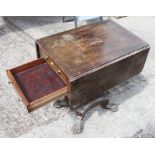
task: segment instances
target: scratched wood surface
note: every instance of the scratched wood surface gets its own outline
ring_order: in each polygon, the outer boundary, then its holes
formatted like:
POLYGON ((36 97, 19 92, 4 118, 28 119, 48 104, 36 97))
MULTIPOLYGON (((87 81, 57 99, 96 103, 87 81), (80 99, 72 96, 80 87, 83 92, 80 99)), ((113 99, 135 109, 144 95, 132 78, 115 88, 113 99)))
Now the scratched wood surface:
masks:
POLYGON ((146 50, 142 50, 119 61, 102 68, 90 74, 88 74, 76 80, 71 83, 71 93, 69 97, 71 103, 71 107, 75 107, 81 105, 86 104, 104 95, 104 92, 115 86, 128 79, 140 73, 142 70, 144 66, 149 50, 149 48, 144 49, 146 50))
POLYGON ((76 29, 71 30, 54 35, 43 38, 36 41, 38 45, 44 48, 46 52, 63 71, 68 77, 72 81, 87 74, 89 72, 93 72, 93 69, 96 69, 107 63, 111 62, 125 55, 127 55, 135 51, 148 45, 148 44, 127 30, 122 27, 111 20, 109 20, 102 23, 98 23, 81 27, 76 29))
POLYGON ((38 56, 45 57, 49 57, 63 72, 67 77, 69 79, 67 83, 67 94, 70 103, 70 107, 74 107, 88 103, 93 100, 104 95, 102 94, 107 90, 136 75, 141 72, 144 66, 149 49, 149 45, 144 41, 113 21, 109 20, 104 22, 85 26, 43 38, 36 41, 37 48, 37 52, 38 56))

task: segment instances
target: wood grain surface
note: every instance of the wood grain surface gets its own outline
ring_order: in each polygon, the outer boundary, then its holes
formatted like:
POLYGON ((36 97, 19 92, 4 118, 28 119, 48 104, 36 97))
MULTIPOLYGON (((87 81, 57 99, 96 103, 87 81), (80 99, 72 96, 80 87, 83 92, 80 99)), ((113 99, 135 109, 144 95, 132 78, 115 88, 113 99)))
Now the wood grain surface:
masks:
POLYGON ((108 20, 101 23, 99 23, 88 25, 75 29, 64 32, 54 35, 53 35, 37 40, 36 43, 40 46, 45 49, 45 51, 51 58, 63 71, 68 77, 72 81, 86 75, 87 73, 91 72, 101 66, 112 61, 121 57, 129 54, 135 51, 148 45, 148 44, 127 30, 114 22, 112 20, 108 20))
POLYGON ((67 86, 67 95, 69 99, 71 107, 74 107, 85 104, 103 95, 105 91, 136 75, 141 72, 144 66, 146 59, 148 53, 150 48, 148 44, 144 41, 132 33, 116 23, 111 20, 106 21, 94 24, 83 26, 79 28, 42 38, 36 41, 37 51, 37 55, 43 57, 48 57, 58 66, 68 79, 67 86))

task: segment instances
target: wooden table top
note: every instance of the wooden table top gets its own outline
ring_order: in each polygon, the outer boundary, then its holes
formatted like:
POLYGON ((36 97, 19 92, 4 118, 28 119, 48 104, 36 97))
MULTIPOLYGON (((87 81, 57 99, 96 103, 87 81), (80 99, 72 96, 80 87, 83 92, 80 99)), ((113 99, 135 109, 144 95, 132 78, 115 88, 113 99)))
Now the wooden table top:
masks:
POLYGON ((36 41, 36 42, 46 50, 48 54, 54 61, 65 73, 71 81, 81 77, 102 67, 109 63, 113 63, 114 61, 130 54, 140 49, 148 46, 148 44, 124 28, 113 21, 109 20, 103 22, 84 26, 57 34, 42 38, 36 41))

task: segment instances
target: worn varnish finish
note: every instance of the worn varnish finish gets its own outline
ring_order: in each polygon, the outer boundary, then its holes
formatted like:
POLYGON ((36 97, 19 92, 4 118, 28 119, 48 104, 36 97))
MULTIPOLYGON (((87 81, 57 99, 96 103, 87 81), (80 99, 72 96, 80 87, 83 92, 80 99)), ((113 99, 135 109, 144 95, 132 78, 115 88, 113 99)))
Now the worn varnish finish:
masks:
POLYGON ((103 92, 117 85, 123 81, 124 81, 140 73, 143 68, 147 55, 149 50, 147 48, 146 50, 121 60, 115 63, 111 64, 96 71, 90 74, 88 74, 74 81, 71 86, 71 91, 70 102, 73 103, 73 107, 75 106, 79 106, 79 105, 88 103, 90 101, 94 100, 98 97, 99 97, 103 96, 103 92))
POLYGON ((37 41, 37 44, 45 49, 47 53, 54 61, 58 66, 60 66, 65 73, 69 78, 72 81, 86 74, 86 72, 92 72, 92 69, 95 69, 104 64, 110 62, 123 56, 129 54, 134 51, 144 47, 148 45, 148 44, 137 37, 133 34, 114 22, 110 20, 104 22, 81 27, 82 28, 75 29, 58 34, 43 38, 37 41))
POLYGON ((29 111, 34 110, 44 105, 48 101, 56 99, 61 96, 67 96, 69 100, 70 108, 85 104, 102 96, 105 91, 134 76, 141 72, 144 66, 145 61, 150 48, 148 44, 130 32, 114 22, 110 20, 103 22, 85 26, 43 38, 36 41, 37 58, 41 57, 45 59, 39 59, 29 63, 7 71, 9 77, 18 92, 21 96, 29 111), (40 79, 35 83, 35 78, 40 79))
POLYGON ((109 89, 123 81, 128 79, 133 76, 139 73, 142 69, 144 65, 149 49, 149 45, 145 42, 124 28, 112 21, 109 20, 102 23, 98 23, 81 27, 81 28, 71 30, 54 35, 43 38, 36 41, 38 55, 45 57, 49 57, 58 66, 68 79, 68 95, 70 102, 70 106, 73 107, 83 104, 87 103, 103 95, 103 92, 109 89))

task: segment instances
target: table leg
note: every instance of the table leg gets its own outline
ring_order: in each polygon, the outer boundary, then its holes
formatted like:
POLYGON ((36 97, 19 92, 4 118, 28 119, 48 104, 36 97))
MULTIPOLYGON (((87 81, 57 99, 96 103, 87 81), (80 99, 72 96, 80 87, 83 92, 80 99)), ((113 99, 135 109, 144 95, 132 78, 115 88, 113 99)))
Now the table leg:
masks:
POLYGON ((102 107, 102 108, 112 110, 110 111, 114 112, 118 111, 118 105, 111 103, 109 103, 109 99, 101 98, 96 99, 95 101, 91 102, 88 104, 79 108, 74 110, 73 112, 76 116, 76 119, 74 125, 73 123, 72 132, 75 134, 80 134, 83 130, 84 126, 84 122, 83 119, 88 112, 99 105, 102 107))

